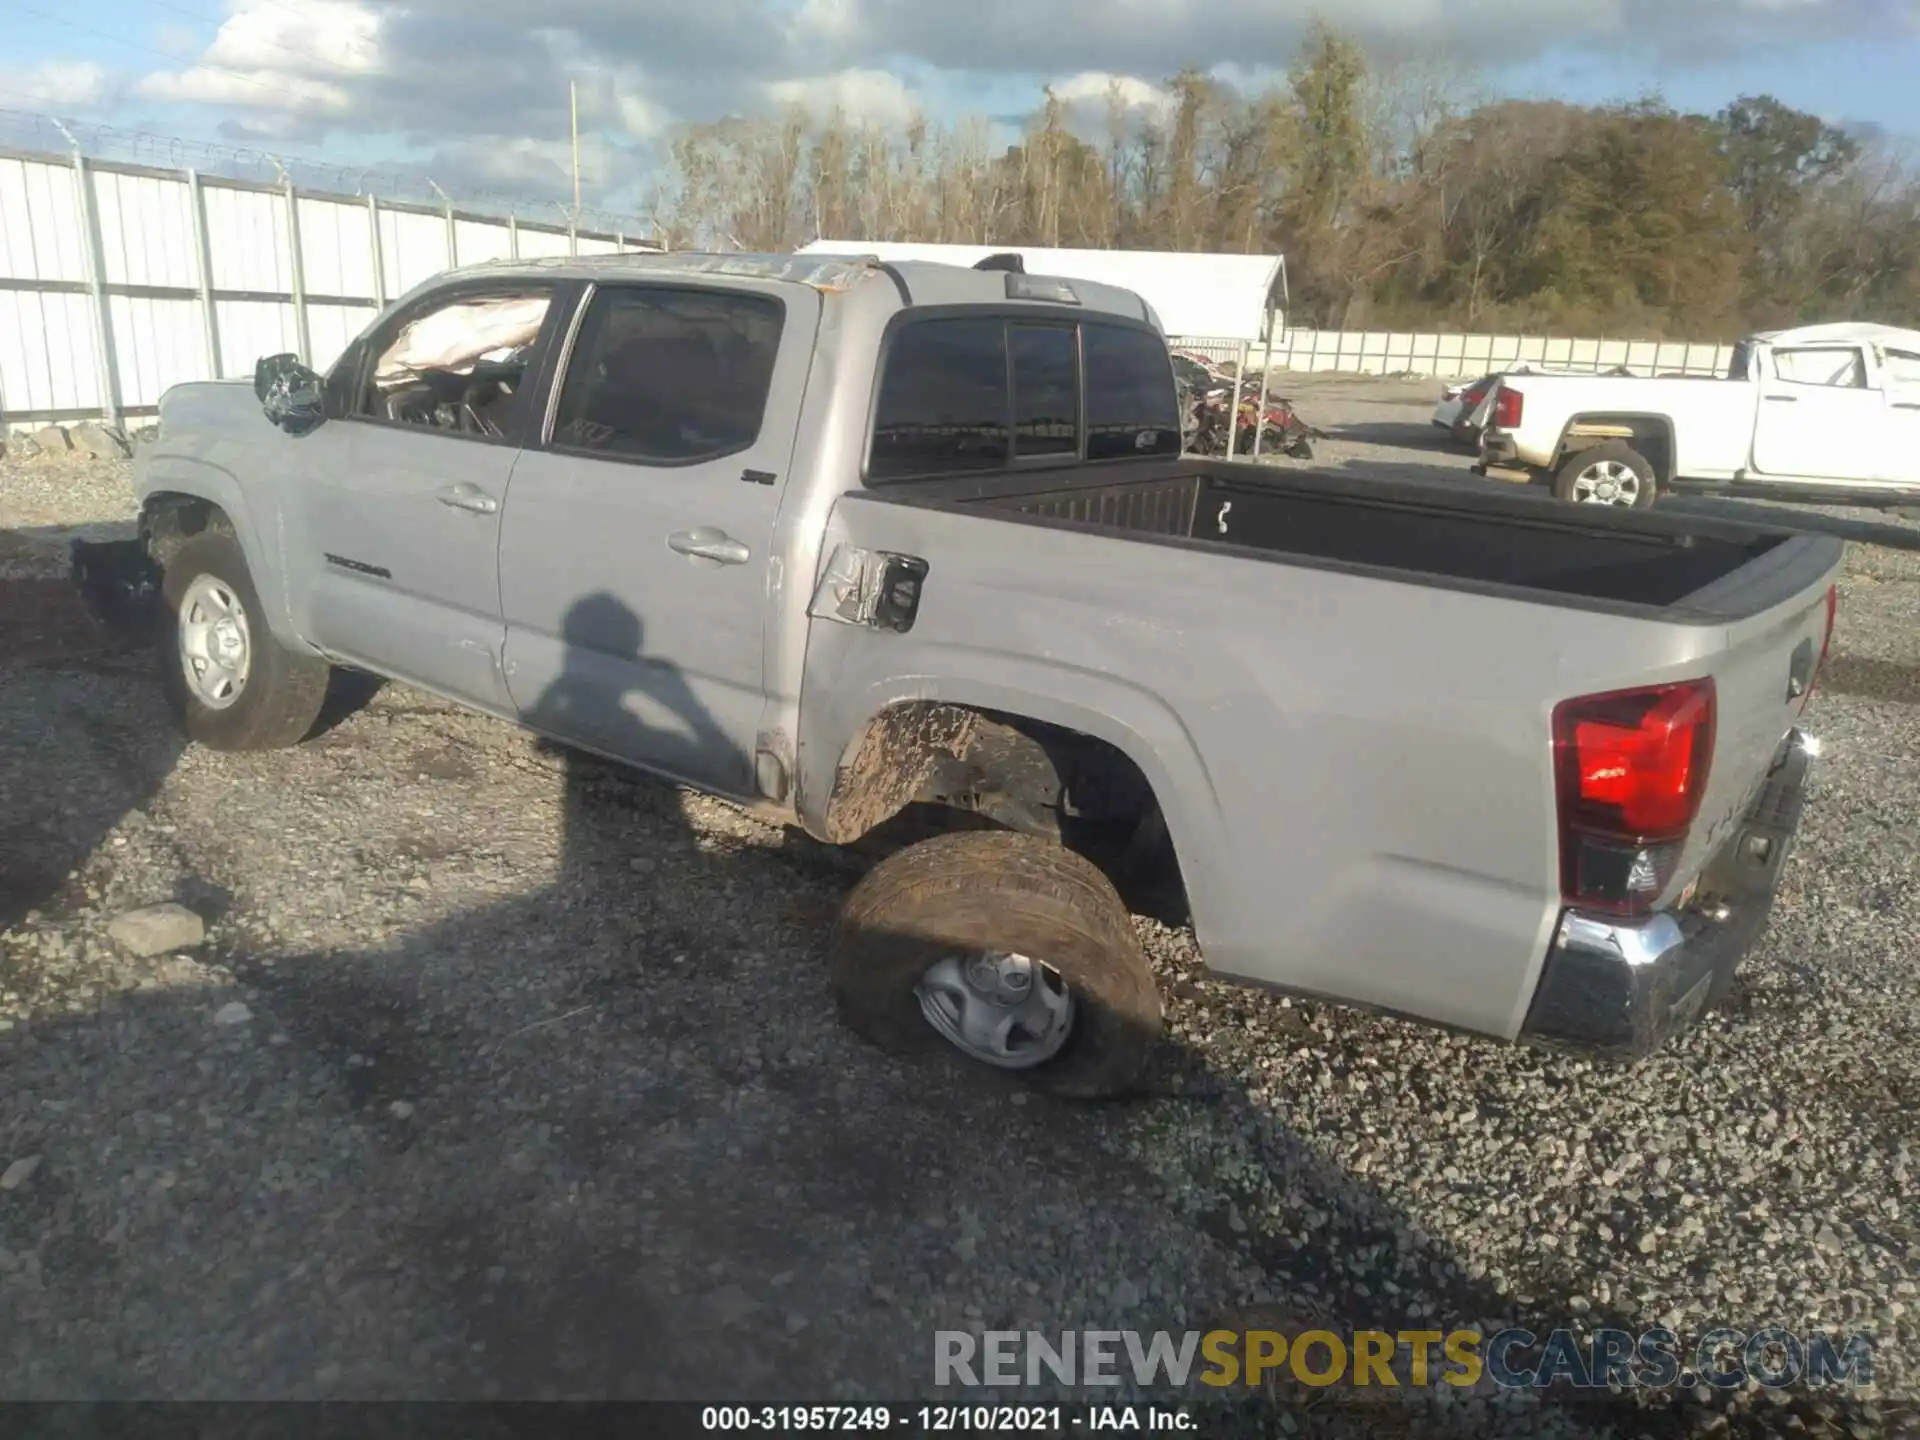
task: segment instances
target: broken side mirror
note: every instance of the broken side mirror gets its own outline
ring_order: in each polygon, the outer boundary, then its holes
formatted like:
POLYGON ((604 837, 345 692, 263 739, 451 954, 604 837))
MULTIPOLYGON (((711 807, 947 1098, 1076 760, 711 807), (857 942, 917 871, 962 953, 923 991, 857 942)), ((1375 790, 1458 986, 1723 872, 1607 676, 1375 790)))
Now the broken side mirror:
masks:
POLYGON ((267 420, 292 435, 306 434, 325 419, 324 383, 320 376, 290 352, 262 358, 255 367, 254 388, 267 420))

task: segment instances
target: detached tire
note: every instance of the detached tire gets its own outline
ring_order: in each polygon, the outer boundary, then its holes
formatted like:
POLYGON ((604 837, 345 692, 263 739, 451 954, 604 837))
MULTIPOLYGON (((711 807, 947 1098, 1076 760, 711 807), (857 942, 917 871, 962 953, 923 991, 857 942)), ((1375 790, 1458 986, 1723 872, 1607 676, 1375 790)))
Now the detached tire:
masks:
POLYGON ((1656 501, 1658 485, 1654 468, 1647 458, 1623 441, 1610 440, 1576 451, 1555 474, 1552 488, 1556 499, 1571 503, 1599 504, 1625 508, 1649 509, 1656 501))
POLYGON ((1099 1098, 1125 1094, 1138 1082, 1162 1033, 1162 1005, 1150 968, 1135 936, 1130 915, 1110 882, 1090 861, 1049 842, 1009 831, 949 833, 907 848, 875 866, 848 897, 830 939, 829 978, 841 1015, 855 1034, 891 1054, 916 1055, 945 1050, 962 1057, 970 1052, 944 1037, 925 1016, 916 989, 936 964, 954 957, 993 953, 1032 958, 1055 971, 1072 1000, 1072 1025, 1056 1053, 1027 1068, 1004 1067, 1038 1089, 1070 1098, 1099 1098))
POLYGON ((163 685, 170 705, 190 739, 209 748, 226 751, 256 751, 291 747, 311 732, 324 702, 332 666, 315 656, 289 650, 272 633, 237 539, 225 530, 206 530, 182 542, 166 561, 161 588, 169 623, 161 640, 163 685))

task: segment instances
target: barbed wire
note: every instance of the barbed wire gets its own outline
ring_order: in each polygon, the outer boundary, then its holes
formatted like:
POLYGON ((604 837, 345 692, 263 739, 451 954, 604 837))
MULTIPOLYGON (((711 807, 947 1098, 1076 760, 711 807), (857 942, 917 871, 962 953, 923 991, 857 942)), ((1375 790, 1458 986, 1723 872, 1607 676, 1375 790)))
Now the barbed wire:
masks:
POLYGON ((66 157, 75 143, 89 160, 178 170, 193 169, 208 177, 267 184, 292 183, 296 188, 436 207, 451 203, 457 210, 563 226, 573 217, 579 229, 643 238, 655 231, 652 223, 630 212, 583 205, 575 216, 572 204, 483 188, 458 187, 450 193, 425 174, 312 160, 249 146, 186 139, 102 123, 59 119, 50 114, 0 107, 0 147, 66 157))

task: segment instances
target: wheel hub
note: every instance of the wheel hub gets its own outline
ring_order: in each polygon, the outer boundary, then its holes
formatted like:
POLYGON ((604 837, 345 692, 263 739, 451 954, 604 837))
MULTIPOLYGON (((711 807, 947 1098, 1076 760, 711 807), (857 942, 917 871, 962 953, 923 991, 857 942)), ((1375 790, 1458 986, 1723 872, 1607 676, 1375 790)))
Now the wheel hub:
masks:
POLYGON ((178 649, 183 676, 197 701, 211 710, 222 710, 236 703, 244 689, 250 672, 250 630, 245 610, 233 588, 217 577, 203 574, 189 583, 179 604, 178 649))
POLYGON ((1000 1068, 1026 1069, 1056 1056, 1071 1031, 1074 1004, 1063 980, 1051 967, 1015 952, 981 951, 945 957, 928 969, 915 991, 924 1016, 937 1032, 969 1056, 1000 1068))

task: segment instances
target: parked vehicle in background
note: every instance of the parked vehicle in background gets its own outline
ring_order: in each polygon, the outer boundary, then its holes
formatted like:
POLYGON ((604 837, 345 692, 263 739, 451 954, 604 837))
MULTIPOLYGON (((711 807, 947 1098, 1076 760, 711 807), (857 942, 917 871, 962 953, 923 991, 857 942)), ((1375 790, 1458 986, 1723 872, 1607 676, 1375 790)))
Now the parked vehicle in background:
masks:
POLYGON ((1559 499, 1576 503, 1647 508, 1667 489, 1886 508, 1920 500, 1920 331, 1848 322, 1757 334, 1737 344, 1727 375, 1720 378, 1628 378, 1539 375, 1502 377, 1473 417, 1483 425, 1479 474, 1546 484, 1559 499))
MULTIPOLYGON (((1476 380, 1446 386, 1432 416, 1434 426, 1447 432, 1456 443, 1468 449, 1477 449, 1480 445, 1482 422, 1479 412, 1496 385, 1505 377, 1538 374, 1583 374, 1588 373, 1535 365, 1523 362, 1509 369, 1488 374, 1476 380)), ((1626 375, 1632 373, 1622 365, 1604 373, 1615 375, 1626 375)))
POLYGON ((375 672, 734 802, 835 846, 858 842, 909 810, 952 831, 893 850, 852 889, 828 944, 828 980, 851 1029, 890 1052, 953 1049, 1061 1094, 1113 1094, 1133 1087, 1162 1034, 1162 1003, 1121 892, 1181 907, 1215 975, 1605 1057, 1642 1055, 1721 996, 1764 923, 1797 822, 1810 750, 1797 730, 1832 633, 1840 541, 1715 519, 1560 512, 1520 496, 1183 456, 1166 341, 1135 293, 1073 280, 855 257, 671 254, 496 262, 436 276, 376 317, 323 379, 286 355, 262 361, 254 381, 178 384, 161 397, 159 433, 136 461, 141 563, 156 569, 166 616, 161 683, 188 737, 215 750, 284 749, 312 732, 337 665, 375 672))

